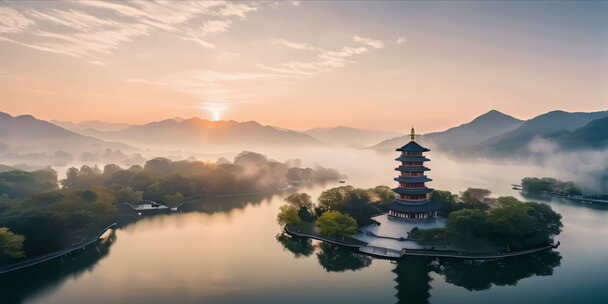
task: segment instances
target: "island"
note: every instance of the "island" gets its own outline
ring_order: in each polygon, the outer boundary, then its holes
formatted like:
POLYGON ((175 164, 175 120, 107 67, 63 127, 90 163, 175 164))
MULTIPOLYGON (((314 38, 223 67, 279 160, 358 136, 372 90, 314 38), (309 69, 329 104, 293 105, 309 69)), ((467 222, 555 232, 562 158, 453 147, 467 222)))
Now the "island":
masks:
POLYGON ((284 227, 285 234, 295 237, 312 238, 340 246, 349 247, 370 255, 396 259, 406 256, 428 256, 470 259, 493 259, 534 253, 558 247, 559 243, 555 244, 553 238, 560 234, 562 227, 561 216, 548 205, 534 202, 523 202, 511 196, 492 198, 490 190, 470 188, 457 195, 450 192, 427 188, 425 183, 432 180, 424 175, 429 169, 422 164, 429 160, 422 153, 431 151, 415 142, 415 133, 412 127, 410 142, 396 150, 402 154, 396 159, 401 165, 395 169, 401 173, 395 180, 400 184, 395 190, 383 185, 368 189, 343 186, 329 189, 321 193, 315 205, 307 193, 294 193, 286 198, 287 204, 281 207, 277 219, 284 227))
POLYGON ((520 190, 524 196, 531 197, 536 197, 551 196, 564 198, 575 201, 584 202, 604 204, 608 204, 608 194, 595 191, 588 187, 585 188, 578 185, 572 181, 563 181, 555 178, 547 177, 538 178, 534 177, 524 177, 521 181, 521 185, 513 185, 515 190, 520 190))

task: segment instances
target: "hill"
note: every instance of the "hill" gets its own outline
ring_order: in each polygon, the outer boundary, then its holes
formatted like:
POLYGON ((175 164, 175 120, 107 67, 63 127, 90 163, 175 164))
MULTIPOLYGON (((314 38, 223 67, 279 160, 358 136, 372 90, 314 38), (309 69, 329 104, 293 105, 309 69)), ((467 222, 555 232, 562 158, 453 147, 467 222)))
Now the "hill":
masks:
POLYGON ((254 121, 245 122, 227 121, 212 121, 198 118, 183 119, 171 119, 140 125, 136 125, 120 131, 102 132, 89 129, 87 133, 103 139, 124 141, 139 144, 144 144, 149 146, 164 147, 171 146, 207 148, 244 148, 248 149, 263 146, 316 146, 321 144, 319 141, 304 133, 262 125, 254 121))
MULTIPOLYGON (((495 110, 490 111, 477 117, 469 122, 449 129, 445 131, 425 134, 417 138, 419 141, 437 150, 446 151, 459 151, 477 145, 486 140, 493 137, 510 131, 522 125, 523 121, 495 110)), ((390 139, 382 142, 370 148, 380 151, 391 151, 409 141, 409 135, 405 135, 400 137, 390 139)))
POLYGON ((52 120, 50 122, 61 127, 77 133, 80 133, 88 129, 92 129, 98 131, 117 131, 125 129, 131 126, 130 124, 122 123, 111 123, 102 121, 92 120, 91 121, 75 122, 52 120))
POLYGON ((608 117, 594 120, 581 128, 571 131, 564 131, 545 137, 548 139, 558 144, 561 149, 565 150, 596 149, 608 147, 608 117))
POLYGON ((102 141, 93 137, 80 135, 51 123, 47 121, 38 119, 30 115, 12 116, 6 113, 0 112, 0 142, 4 143, 7 147, 4 152, 17 153, 28 153, 47 152, 64 151, 72 153, 86 151, 98 151, 106 148, 123 149, 129 149, 127 145, 102 141))
POLYGON ((572 113, 563 111, 552 111, 533 118, 524 122, 521 126, 511 131, 489 139, 483 142, 474 150, 484 156, 497 157, 511 157, 515 155, 526 157, 530 152, 529 146, 535 138, 551 138, 551 136, 559 137, 559 134, 575 130, 583 127, 594 120, 608 117, 608 111, 590 112, 592 113, 576 112, 572 113))
POLYGON ((370 130, 359 129, 350 127, 338 126, 339 127, 327 128, 316 128, 310 129, 304 132, 322 142, 330 145, 354 147, 365 147, 381 141, 401 135, 400 133, 394 132, 370 130))

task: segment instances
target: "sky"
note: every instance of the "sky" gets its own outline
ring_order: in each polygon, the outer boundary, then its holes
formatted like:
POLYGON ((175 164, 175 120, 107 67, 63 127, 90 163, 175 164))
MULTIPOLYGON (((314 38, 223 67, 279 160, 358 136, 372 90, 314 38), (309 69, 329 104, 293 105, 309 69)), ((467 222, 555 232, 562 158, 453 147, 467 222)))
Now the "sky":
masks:
POLYGON ((143 123, 176 117, 248 121, 298 130, 344 125, 360 128, 406 132, 413 124, 419 132, 437 131, 466 122, 494 108, 523 120, 556 109, 588 112, 608 109, 608 1, 259 1, 255 2, 189 1, 0 1, 0 111, 15 115, 30 114, 43 119, 75 121, 98 120, 112 122, 143 123))

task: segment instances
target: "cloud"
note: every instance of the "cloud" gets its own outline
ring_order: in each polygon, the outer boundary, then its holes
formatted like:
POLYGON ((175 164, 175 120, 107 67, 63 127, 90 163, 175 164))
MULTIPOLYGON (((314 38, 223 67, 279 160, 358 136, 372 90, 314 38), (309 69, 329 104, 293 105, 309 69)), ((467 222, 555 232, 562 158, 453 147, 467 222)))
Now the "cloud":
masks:
POLYGON ((0 33, 18 33, 23 31, 27 29, 31 24, 32 26, 35 22, 28 18, 15 9, 8 7, 0 7, 0 33))
POLYGON ((0 40, 43 51, 77 57, 95 58, 101 54, 112 54, 124 43, 132 41, 138 37, 151 35, 154 31, 164 31, 174 34, 176 38, 191 41, 203 47, 211 49, 216 48, 207 36, 230 31, 234 16, 244 20, 250 12, 255 12, 267 3, 263 2, 242 3, 226 1, 143 1, 139 0, 122 2, 90 0, 87 1, 66 2, 63 9, 40 9, 35 2, 17 8, 0 6, 0 40), (20 34, 11 36, 1 34, 20 34))
POLYGON ((245 18, 248 13, 254 11, 255 11, 259 8, 246 4, 242 3, 230 2, 228 2, 225 7, 224 7, 219 11, 219 15, 224 16, 237 16, 243 18, 245 18))
POLYGON ((407 41, 405 37, 398 37, 395 42, 396 44, 401 45, 406 43, 407 41))
POLYGON ((375 40, 370 38, 361 37, 361 36, 356 35, 353 37, 353 41, 359 43, 378 49, 384 48, 384 44, 383 42, 379 40, 375 40))
POLYGON ((283 39, 273 39, 272 43, 296 49, 303 50, 313 51, 317 53, 313 60, 305 61, 290 61, 283 63, 278 66, 271 66, 263 64, 258 64, 258 67, 264 70, 280 74, 286 77, 304 77, 313 76, 324 72, 328 72, 336 68, 340 68, 356 62, 351 58, 368 52, 369 48, 358 46, 359 47, 345 46, 336 50, 327 50, 305 43, 294 42, 283 39))
POLYGON ((94 61, 90 61, 88 62, 94 65, 103 66, 106 64, 104 62, 96 60, 92 60, 94 61))
POLYGON ((321 49, 311 45, 307 43, 299 43, 290 41, 283 39, 272 39, 272 43, 274 44, 281 45, 286 47, 295 49, 300 50, 317 51, 321 51, 321 49))
POLYGON ((230 27, 233 21, 229 20, 213 20, 211 21, 207 21, 202 27, 202 32, 205 33, 214 33, 227 32, 230 27))

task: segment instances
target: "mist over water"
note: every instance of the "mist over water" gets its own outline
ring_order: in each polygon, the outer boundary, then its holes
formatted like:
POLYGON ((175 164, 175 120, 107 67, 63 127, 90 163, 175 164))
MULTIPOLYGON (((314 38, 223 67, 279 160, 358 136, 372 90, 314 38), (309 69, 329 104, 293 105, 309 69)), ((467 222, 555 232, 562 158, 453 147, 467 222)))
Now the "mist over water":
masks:
MULTIPOLYGON (((584 296, 593 295, 594 303, 603 303, 608 297, 600 287, 605 285, 608 269, 602 266, 608 257, 608 244, 600 241, 608 237, 605 226, 608 215, 608 208, 579 204, 556 199, 546 203, 563 215, 564 230, 557 238, 563 243, 551 258, 541 260, 549 266, 530 269, 529 265, 544 264, 531 258, 516 262, 489 262, 481 264, 446 265, 446 270, 427 267, 417 261, 407 261, 403 265, 371 258, 353 258, 351 253, 345 255, 315 243, 306 254, 294 254, 275 238, 282 231, 275 219, 286 193, 202 200, 201 208, 193 211, 145 218, 119 229, 111 246, 100 257, 76 256, 62 263, 82 264, 88 271, 66 269, 58 263, 6 278, 24 301, 15 303, 80 303, 84 297, 90 303, 198 303, 205 301, 216 303, 369 303, 489 303, 526 303, 533 299, 538 303, 572 303, 584 296), (47 279, 29 285, 24 283, 32 276, 47 279), (583 280, 589 274, 601 279, 592 282, 583 280), (555 298, 543 298, 538 295, 550 292, 555 298)), ((525 176, 569 177, 560 161, 574 156, 555 155, 550 165, 536 165, 530 162, 502 162, 486 160, 460 160, 432 150, 428 155, 432 188, 459 192, 469 187, 486 188, 492 191, 494 196, 512 195, 525 200, 510 185, 518 182, 525 176)), ((322 166, 335 169, 348 176, 345 184, 365 188, 380 185, 396 186, 394 181, 397 153, 378 153, 374 151, 342 148, 296 149, 261 149, 249 149, 281 162, 295 158, 302 159, 302 167, 322 166)), ((202 151, 171 151, 172 159, 187 159, 192 156, 203 161, 216 161, 220 156, 231 160, 241 151, 207 154, 202 151)), ((325 185, 298 189, 310 194, 315 201, 323 190, 344 184, 333 183, 325 185)), ((163 152, 150 152, 145 158, 163 156, 163 152)))

